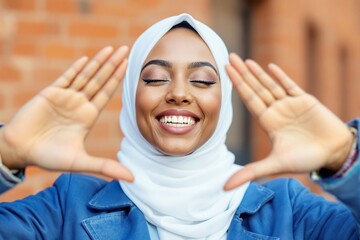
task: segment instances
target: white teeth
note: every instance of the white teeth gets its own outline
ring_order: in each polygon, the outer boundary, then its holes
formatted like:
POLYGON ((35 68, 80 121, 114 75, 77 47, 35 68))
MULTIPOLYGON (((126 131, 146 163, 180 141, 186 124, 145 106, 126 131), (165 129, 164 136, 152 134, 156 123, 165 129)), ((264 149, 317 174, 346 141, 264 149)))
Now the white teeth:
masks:
POLYGON ((191 117, 185 116, 162 116, 159 121, 167 125, 175 127, 183 127, 190 126, 195 124, 195 120, 191 117))

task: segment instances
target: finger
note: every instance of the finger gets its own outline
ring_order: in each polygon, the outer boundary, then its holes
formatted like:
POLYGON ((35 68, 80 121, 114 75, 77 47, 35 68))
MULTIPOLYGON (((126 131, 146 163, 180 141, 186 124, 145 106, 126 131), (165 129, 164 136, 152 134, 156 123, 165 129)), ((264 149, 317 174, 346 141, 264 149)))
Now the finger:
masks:
POLYGON ((100 110, 106 105, 113 95, 119 84, 124 77, 127 66, 127 60, 125 59, 108 82, 104 85, 102 89, 96 93, 92 100, 93 104, 95 105, 98 110, 100 110))
POLYGON ((269 68, 270 70, 282 85, 287 93, 292 96, 297 96, 301 95, 305 93, 287 74, 278 66, 274 64, 269 64, 269 68))
POLYGON ((250 72, 248 68, 246 65, 239 56, 233 53, 231 54, 230 55, 230 62, 231 64, 237 71, 258 96, 263 100, 265 104, 270 105, 274 100, 274 98, 270 92, 265 88, 262 85, 254 76, 251 71, 250 72))
POLYGON ((227 65, 226 68, 228 74, 232 82, 234 87, 250 112, 256 116, 260 116, 266 109, 266 105, 264 103, 254 92, 247 84, 237 72, 231 65, 227 65))
POLYGON ((259 66, 255 61, 251 60, 246 60, 246 64, 248 67, 253 73, 260 81, 276 99, 280 99, 286 96, 286 92, 259 66))
POLYGON ((100 174, 104 176, 119 180, 124 180, 130 182, 134 182, 134 177, 131 171, 117 161, 109 159, 89 156, 84 156, 81 160, 75 161, 72 167, 71 171, 77 172, 92 173, 100 174))
POLYGON ((57 87, 64 88, 68 87, 73 80, 84 67, 88 61, 88 57, 84 56, 75 61, 70 68, 65 71, 54 83, 53 86, 57 87))
POLYGON ((241 169, 229 178, 224 187, 224 190, 231 190, 247 182, 256 180, 256 179, 265 177, 280 173, 280 168, 276 168, 275 163, 269 159, 266 159, 255 162, 246 165, 241 169))
POLYGON ((70 88, 77 90, 81 90, 83 88, 90 78, 92 78, 94 74, 98 71, 99 67, 106 61, 113 51, 113 47, 109 46, 102 49, 85 67, 77 76, 73 82, 71 83, 70 88))
POLYGON ((113 54, 109 60, 105 63, 104 64, 91 81, 88 82, 84 88, 83 91, 88 98, 89 99, 91 99, 94 95, 96 93, 103 87, 104 83, 106 83, 113 74, 114 72, 119 66, 126 56, 128 52, 128 47, 126 46, 122 46, 113 54))

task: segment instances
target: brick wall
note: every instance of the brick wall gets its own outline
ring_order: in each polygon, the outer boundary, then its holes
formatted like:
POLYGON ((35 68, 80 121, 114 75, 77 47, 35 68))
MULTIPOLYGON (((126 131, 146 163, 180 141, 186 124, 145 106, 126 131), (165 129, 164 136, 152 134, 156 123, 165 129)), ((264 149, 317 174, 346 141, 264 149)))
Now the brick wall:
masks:
MULTIPOLYGON (((84 55, 93 56, 98 50, 107 45, 118 46, 124 44, 131 45, 138 35, 151 24, 165 17, 185 12, 192 14, 204 22, 209 22, 209 0, 183 1, 153 0, 30 0, 0 0, 0 111, 1 121, 6 123, 21 106, 41 89, 52 82, 71 64, 74 59, 84 55)), ((118 118, 121 105, 120 97, 120 91, 118 91, 103 112, 89 136, 86 145, 90 153, 115 159, 122 135, 119 129, 118 118)), ((23 197, 29 194, 37 192, 52 183, 59 173, 49 172, 33 167, 29 167, 27 173, 27 180, 16 188, 0 196, 0 201, 7 201, 23 197)))
MULTIPOLYGON (((296 1, 280 0, 259 0, 252 2, 251 7, 252 13, 251 24, 251 56, 265 67, 270 62, 275 62, 285 69, 302 87, 309 91, 334 112, 345 121, 360 115, 360 14, 360 2, 353 0, 338 1, 320 0, 315 1, 309 0, 296 1)), ((260 159, 267 155, 271 147, 266 135, 257 124, 253 124, 252 133, 253 159, 260 159)), ((312 190, 317 191, 316 187, 308 182, 308 176, 299 175, 300 180, 311 186, 312 190)))

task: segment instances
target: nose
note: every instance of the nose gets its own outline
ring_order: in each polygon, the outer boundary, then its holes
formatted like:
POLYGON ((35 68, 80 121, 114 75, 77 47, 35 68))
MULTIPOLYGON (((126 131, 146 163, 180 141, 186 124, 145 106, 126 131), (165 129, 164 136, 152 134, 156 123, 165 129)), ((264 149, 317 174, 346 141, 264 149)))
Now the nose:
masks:
POLYGON ((189 104, 193 101, 193 97, 190 90, 187 85, 184 81, 173 80, 169 85, 168 91, 166 95, 166 102, 169 103, 179 105, 184 105, 189 104))

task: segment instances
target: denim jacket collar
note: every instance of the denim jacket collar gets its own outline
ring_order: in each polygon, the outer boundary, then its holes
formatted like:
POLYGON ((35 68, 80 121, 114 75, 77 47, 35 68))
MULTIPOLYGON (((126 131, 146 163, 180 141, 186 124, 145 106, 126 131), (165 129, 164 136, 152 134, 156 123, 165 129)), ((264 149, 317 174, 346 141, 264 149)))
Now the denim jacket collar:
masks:
MULTIPOLYGON (((150 240, 146 221, 144 216, 140 210, 135 205, 125 194, 117 181, 112 181, 102 189, 89 201, 88 206, 94 211, 99 211, 97 215, 87 218, 82 221, 83 226, 92 239, 104 240, 119 239, 133 239, 150 240)), ((274 192, 267 188, 255 183, 251 183, 243 200, 237 210, 229 228, 228 235, 228 240, 237 239, 254 239, 255 236, 258 239, 277 239, 267 236, 265 236, 250 232, 243 228, 242 224, 242 213, 252 214, 256 213, 262 206, 273 198, 274 192)))
POLYGON ((274 192, 271 190, 261 185, 251 182, 249 186, 244 197, 235 214, 236 216, 240 216, 243 213, 255 214, 260 208, 274 197, 274 192))
POLYGON ((249 231, 242 225, 243 221, 243 214, 251 215, 256 213, 267 203, 273 199, 274 195, 274 191, 271 190, 261 185, 252 182, 249 186, 243 199, 237 210, 231 223, 228 231, 228 235, 227 240, 243 239, 248 240, 252 239, 265 240, 275 240, 280 238, 269 236, 263 235, 249 231))
POLYGON ((93 198, 88 202, 89 207, 98 210, 108 211, 127 208, 135 206, 134 205, 134 204, 127 196, 123 191, 118 181, 113 181, 105 185, 105 187, 95 194, 93 198))
POLYGON ((95 216, 90 217, 83 220, 82 224, 91 239, 101 240, 124 239, 124 240, 135 239, 150 240, 147 224, 144 215, 126 195, 121 188, 118 181, 112 181, 99 191, 94 196, 88 203, 89 208, 93 211, 98 212, 95 216))

